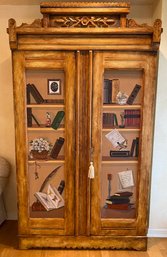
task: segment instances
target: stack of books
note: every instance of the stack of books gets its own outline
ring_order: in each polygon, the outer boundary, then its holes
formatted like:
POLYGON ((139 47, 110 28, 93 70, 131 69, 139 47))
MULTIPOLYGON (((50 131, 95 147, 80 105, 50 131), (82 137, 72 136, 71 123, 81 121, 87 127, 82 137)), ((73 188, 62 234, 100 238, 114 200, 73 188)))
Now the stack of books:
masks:
POLYGON ((118 192, 111 196, 107 198, 105 204, 106 202, 106 208, 110 209, 121 210, 128 210, 134 207, 134 204, 131 203, 130 200, 131 202, 130 198, 133 194, 134 193, 127 191, 123 191, 125 192, 118 192))

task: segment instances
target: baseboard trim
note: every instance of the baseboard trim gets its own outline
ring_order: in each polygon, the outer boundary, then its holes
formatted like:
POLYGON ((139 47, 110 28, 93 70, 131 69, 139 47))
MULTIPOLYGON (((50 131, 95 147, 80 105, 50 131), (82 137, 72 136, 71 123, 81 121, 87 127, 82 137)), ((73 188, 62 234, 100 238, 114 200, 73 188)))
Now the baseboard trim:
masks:
POLYGON ((148 232, 148 237, 165 237, 163 238, 167 237, 167 229, 149 229, 148 232))

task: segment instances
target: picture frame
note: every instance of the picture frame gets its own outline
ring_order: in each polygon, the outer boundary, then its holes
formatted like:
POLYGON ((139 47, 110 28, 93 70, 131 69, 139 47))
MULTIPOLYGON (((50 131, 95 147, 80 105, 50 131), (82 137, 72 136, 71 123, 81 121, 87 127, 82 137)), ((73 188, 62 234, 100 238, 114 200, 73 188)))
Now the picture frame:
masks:
POLYGON ((48 79, 48 95, 61 95, 61 80, 59 79, 48 79))

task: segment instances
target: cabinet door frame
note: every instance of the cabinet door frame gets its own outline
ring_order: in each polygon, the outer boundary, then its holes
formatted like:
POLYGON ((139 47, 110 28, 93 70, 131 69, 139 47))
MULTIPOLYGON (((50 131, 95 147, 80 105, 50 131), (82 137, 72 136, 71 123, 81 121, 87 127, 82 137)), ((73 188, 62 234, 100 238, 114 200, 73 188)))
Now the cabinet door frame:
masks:
POLYGON ((153 130, 154 120, 153 116, 154 116, 156 84, 156 54, 152 53, 130 52, 119 52, 115 53, 109 52, 97 52, 94 53, 93 68, 94 66, 93 75, 93 114, 92 133, 92 137, 94 152, 94 157, 95 177, 92 181, 91 186, 91 234, 94 235, 146 235, 147 231, 149 206, 150 178, 151 171, 153 130), (138 69, 143 71, 143 80, 144 86, 143 99, 142 118, 141 139, 138 179, 139 183, 137 192, 138 200, 136 218, 132 219, 101 219, 100 215, 100 180, 101 158, 101 134, 102 120, 101 122, 102 96, 103 73, 106 68, 115 69, 138 69), (97 143, 97 138, 99 139, 97 143))
POLYGON ((72 51, 67 52, 45 51, 47 52, 39 51, 19 51, 13 51, 13 70, 14 92, 15 123, 16 156, 17 174, 18 207, 19 231, 19 235, 38 234, 70 235, 74 235, 74 197, 75 163, 75 88, 75 55, 72 51), (26 80, 25 75, 26 69, 41 69, 64 70, 66 87, 65 112, 65 122, 68 129, 65 130, 66 145, 65 150, 66 155, 65 168, 65 179, 66 183, 65 196, 65 211, 64 218, 30 218, 29 215, 28 190, 28 151, 26 141, 27 143, 26 120, 26 80))

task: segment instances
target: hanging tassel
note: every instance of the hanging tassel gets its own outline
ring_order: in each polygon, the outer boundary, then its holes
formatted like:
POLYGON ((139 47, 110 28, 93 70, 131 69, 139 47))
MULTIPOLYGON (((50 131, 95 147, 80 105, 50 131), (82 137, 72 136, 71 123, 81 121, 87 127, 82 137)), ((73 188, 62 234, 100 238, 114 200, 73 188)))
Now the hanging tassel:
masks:
POLYGON ((88 172, 88 176, 91 180, 92 179, 95 177, 94 174, 94 169, 93 162, 90 162, 89 170, 88 172))

